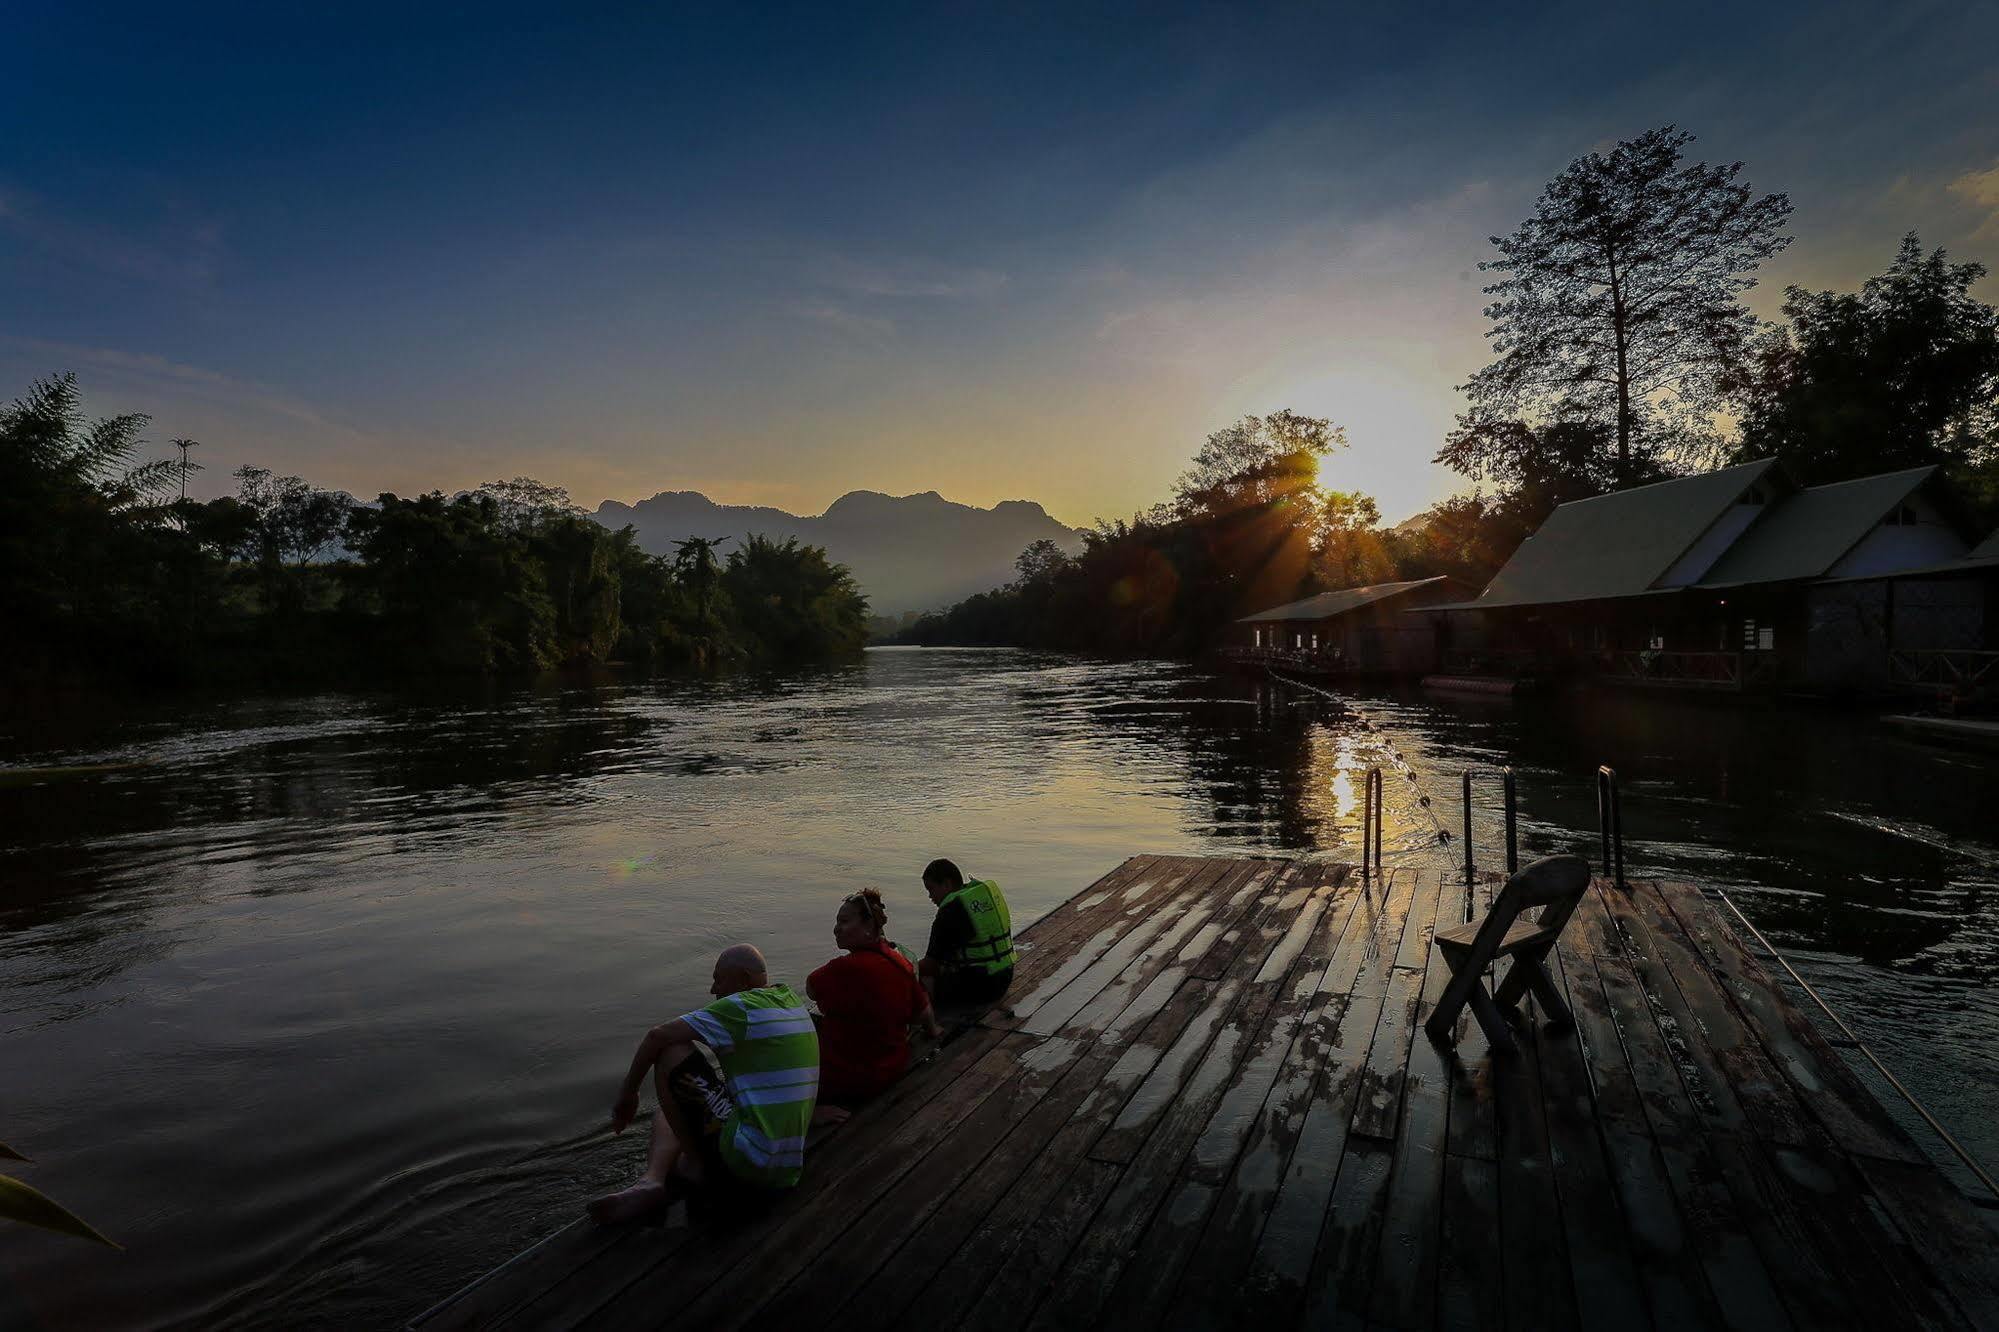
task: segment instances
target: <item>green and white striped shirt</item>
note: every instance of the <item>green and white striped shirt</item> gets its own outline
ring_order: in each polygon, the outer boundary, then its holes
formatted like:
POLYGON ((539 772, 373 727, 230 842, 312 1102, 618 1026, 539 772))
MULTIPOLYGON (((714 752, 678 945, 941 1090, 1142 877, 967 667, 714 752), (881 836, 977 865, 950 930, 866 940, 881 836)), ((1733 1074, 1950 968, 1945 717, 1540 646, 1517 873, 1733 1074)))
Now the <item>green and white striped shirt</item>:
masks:
POLYGON ((805 1146, 819 1080, 819 1049, 816 1029, 804 1001, 789 987, 781 984, 741 991, 682 1017, 716 1053, 735 1109, 722 1130, 720 1145, 724 1163, 740 1177, 765 1187, 786 1188, 797 1184, 803 1170, 805 1146))

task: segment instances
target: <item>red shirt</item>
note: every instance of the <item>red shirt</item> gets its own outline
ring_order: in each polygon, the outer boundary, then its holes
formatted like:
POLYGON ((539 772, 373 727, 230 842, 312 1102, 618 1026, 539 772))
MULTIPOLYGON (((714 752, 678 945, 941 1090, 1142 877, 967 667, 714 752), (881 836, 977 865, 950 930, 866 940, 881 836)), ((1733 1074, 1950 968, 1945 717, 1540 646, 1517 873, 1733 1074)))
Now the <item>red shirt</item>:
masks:
POLYGON ((824 1016, 819 1030, 821 1065, 820 1096, 828 1100, 859 1099, 876 1094, 894 1082, 907 1068, 910 1053, 907 1028, 929 1007, 929 998, 909 961, 885 943, 875 948, 845 953, 811 973, 806 984, 824 1016))

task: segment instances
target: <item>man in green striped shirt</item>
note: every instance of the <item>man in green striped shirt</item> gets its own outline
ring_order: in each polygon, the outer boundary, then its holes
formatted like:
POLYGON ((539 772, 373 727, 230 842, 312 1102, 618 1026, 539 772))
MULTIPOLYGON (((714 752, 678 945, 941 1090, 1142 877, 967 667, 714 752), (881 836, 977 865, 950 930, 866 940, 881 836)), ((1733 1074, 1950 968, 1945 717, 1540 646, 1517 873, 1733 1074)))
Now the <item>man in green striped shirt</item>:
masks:
POLYGON ((763 957, 753 946, 738 944, 722 951, 715 964, 711 989, 717 1001, 650 1030, 641 1041, 610 1114, 613 1130, 621 1133, 637 1115, 640 1087, 648 1073, 654 1078, 659 1102, 646 1170, 635 1185, 592 1201, 589 1214, 603 1224, 635 1220, 665 1203, 667 1178, 676 1173, 692 1181, 776 1190, 798 1183, 818 1086, 819 1052, 816 1031, 805 1001, 787 986, 770 984, 763 957))

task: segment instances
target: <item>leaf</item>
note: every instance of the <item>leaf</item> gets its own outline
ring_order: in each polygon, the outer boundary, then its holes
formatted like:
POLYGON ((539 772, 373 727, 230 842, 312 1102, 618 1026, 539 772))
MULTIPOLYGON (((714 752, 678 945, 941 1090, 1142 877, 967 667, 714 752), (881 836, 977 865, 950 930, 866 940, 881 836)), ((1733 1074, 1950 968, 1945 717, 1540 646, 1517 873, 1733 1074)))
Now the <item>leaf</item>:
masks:
POLYGON ((31 1159, 3 1143, 0 1143, 0 1159, 27 1161, 31 1159))
POLYGON ((18 1179, 0 1175, 0 1218, 98 1242, 115 1249, 123 1248, 52 1200, 18 1179))

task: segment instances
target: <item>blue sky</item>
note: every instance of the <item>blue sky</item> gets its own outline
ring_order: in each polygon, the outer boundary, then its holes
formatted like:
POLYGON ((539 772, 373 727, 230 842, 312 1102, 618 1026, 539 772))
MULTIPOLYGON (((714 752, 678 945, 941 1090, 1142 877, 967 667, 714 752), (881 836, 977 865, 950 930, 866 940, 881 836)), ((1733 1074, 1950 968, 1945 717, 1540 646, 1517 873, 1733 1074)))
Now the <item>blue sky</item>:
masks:
POLYGON ((1797 244, 1768 269, 1756 305, 1770 314, 1784 282, 1850 287, 1885 264, 1903 231, 1999 268, 1999 10, 1990 5, 1613 7, 766 6, 713 4, 555 13, 552 8, 31 7, 9 17, 0 110, 0 392, 60 368, 79 372, 94 410, 152 412, 152 438, 200 437, 211 493, 247 460, 364 494, 465 486, 519 472, 568 486, 583 503, 681 488, 814 513, 849 488, 940 492, 973 503, 1033 497, 1075 523, 1158 500, 1204 434, 1245 412, 1292 407, 1344 423, 1353 444, 1341 475, 1398 519, 1461 484, 1428 462, 1459 404, 1451 388, 1484 360, 1478 261, 1568 160, 1663 122, 1693 130, 1699 156, 1745 161, 1752 184, 1792 195, 1797 244))

